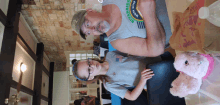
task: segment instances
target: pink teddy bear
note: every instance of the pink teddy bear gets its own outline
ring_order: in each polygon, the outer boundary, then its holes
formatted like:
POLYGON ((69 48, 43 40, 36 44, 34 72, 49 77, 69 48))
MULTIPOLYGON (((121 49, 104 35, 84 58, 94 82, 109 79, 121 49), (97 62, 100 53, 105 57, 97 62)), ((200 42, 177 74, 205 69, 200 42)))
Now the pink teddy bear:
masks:
POLYGON ((170 92, 173 96, 184 97, 188 95, 189 94, 196 94, 199 90, 202 83, 202 79, 206 79, 208 77, 212 70, 214 65, 214 60, 210 55, 206 54, 199 54, 191 52, 185 52, 177 55, 175 59, 174 66, 176 69, 176 70, 180 72, 179 76, 171 83, 172 88, 170 88, 170 92))

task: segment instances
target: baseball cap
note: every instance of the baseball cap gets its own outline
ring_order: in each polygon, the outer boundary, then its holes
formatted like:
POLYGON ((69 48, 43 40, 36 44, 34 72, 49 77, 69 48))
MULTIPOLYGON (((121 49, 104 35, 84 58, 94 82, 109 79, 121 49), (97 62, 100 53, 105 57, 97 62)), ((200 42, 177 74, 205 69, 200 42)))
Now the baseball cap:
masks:
POLYGON ((79 35, 84 39, 86 39, 85 34, 81 31, 81 27, 85 20, 86 10, 81 10, 76 13, 74 15, 72 19, 71 25, 74 30, 77 34, 81 34, 79 35))

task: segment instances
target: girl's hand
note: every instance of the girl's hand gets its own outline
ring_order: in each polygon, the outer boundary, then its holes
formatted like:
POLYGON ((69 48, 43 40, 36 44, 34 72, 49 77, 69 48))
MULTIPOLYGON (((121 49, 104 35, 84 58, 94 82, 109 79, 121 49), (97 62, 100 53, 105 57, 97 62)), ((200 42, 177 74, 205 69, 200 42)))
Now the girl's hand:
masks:
POLYGON ((144 16, 145 13, 147 15, 150 16, 156 15, 156 11, 155 13, 156 9, 156 5, 155 0, 138 0, 138 8, 142 15, 144 16))
POLYGON ((146 81, 151 78, 152 78, 153 74, 154 76, 153 71, 149 71, 152 69, 146 69, 142 71, 141 74, 141 78, 138 84, 135 88, 135 89, 131 91, 127 91, 125 95, 125 98, 129 100, 133 101, 137 99, 141 93, 144 87, 145 85, 146 87, 146 81))
POLYGON ((146 69, 142 71, 141 74, 141 81, 146 83, 147 80, 152 78, 153 75, 154 77, 153 71, 150 70, 152 69, 146 69))

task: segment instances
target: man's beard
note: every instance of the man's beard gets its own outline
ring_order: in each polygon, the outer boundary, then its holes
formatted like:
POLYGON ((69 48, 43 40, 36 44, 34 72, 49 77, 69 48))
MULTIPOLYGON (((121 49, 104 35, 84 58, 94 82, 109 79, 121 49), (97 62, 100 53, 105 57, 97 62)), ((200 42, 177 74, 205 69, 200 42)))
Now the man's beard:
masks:
POLYGON ((105 33, 108 32, 110 28, 110 24, 107 21, 102 21, 97 25, 96 30, 101 33, 105 33), (101 25, 101 30, 99 29, 100 26, 101 25), (102 25, 101 24, 102 24, 102 25), (104 30, 103 30, 104 29, 104 30))

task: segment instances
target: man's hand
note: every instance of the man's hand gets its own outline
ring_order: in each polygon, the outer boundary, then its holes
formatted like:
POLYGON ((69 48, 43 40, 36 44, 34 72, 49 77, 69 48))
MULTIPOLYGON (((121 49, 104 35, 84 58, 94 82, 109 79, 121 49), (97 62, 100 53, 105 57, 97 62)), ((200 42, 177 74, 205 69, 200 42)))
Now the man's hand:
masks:
POLYGON ((156 5, 155 0, 138 0, 138 8, 142 15, 143 17, 145 13, 146 14, 150 16, 155 16, 156 15, 155 10, 156 12, 156 5))
POLYGON ((146 81, 152 78, 153 75, 154 77, 153 71, 150 70, 152 69, 146 69, 142 71, 141 74, 141 80, 139 81, 146 83, 146 81))

